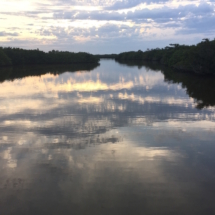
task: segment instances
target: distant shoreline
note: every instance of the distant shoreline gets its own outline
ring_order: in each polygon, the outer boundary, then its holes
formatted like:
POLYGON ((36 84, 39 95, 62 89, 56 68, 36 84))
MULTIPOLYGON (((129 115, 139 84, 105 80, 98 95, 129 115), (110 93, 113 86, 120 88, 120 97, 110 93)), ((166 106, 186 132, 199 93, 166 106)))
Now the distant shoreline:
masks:
POLYGON ((164 48, 149 49, 144 52, 140 50, 135 52, 136 51, 125 52, 118 54, 100 54, 95 55, 83 52, 76 53, 70 52, 64 52, 53 50, 47 53, 44 52, 37 49, 35 50, 27 50, 16 48, 4 48, 0 47, 0 67, 8 66, 27 65, 52 65, 77 64, 98 63, 100 59, 114 59, 119 62, 126 61, 132 61, 140 63, 149 62, 156 62, 166 66, 171 67, 177 70, 185 72, 190 72, 198 74, 211 75, 215 75, 215 39, 211 41, 208 39, 204 39, 196 45, 192 45, 190 46, 186 45, 172 44, 164 48))

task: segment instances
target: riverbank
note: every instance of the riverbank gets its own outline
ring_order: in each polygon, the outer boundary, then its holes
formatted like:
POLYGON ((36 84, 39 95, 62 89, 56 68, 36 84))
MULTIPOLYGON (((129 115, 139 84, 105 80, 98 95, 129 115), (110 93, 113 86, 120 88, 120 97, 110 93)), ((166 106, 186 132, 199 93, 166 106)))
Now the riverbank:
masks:
POLYGON ((181 71, 202 74, 211 74, 215 75, 215 39, 211 41, 207 39, 203 39, 201 42, 196 45, 187 46, 187 45, 172 44, 162 49, 157 48, 155 49, 148 50, 144 52, 140 50, 136 52, 134 51, 121 53, 116 56, 115 60, 120 62, 121 61, 126 61, 126 60, 138 62, 151 61, 157 62, 163 65, 171 67, 181 71))
POLYGON ((83 52, 76 53, 70 52, 64 52, 53 50, 47 53, 44 52, 37 49, 35 50, 27 50, 16 48, 4 48, 0 47, 0 67, 6 66, 29 65, 50 65, 63 64, 61 65, 70 64, 85 64, 87 63, 98 64, 99 60, 103 58, 115 59, 117 62, 134 61, 135 63, 152 62, 156 62, 169 67, 185 72, 189 72, 206 75, 215 75, 215 39, 211 41, 208 39, 204 39, 196 45, 192 45, 190 46, 186 45, 172 44, 166 47, 161 49, 159 48, 148 50, 144 52, 140 50, 136 52, 135 51, 125 52, 118 54, 111 54, 95 55, 83 52))

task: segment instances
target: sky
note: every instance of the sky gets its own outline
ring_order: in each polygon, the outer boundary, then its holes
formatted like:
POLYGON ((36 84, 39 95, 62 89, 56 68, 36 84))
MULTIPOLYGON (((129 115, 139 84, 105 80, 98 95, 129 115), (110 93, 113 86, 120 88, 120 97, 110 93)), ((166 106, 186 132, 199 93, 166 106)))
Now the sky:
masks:
POLYGON ((164 0, 80 0, 0 0, 0 46, 20 47, 27 49, 38 49, 46 51, 55 50, 77 52, 82 51, 97 54, 102 54, 117 53, 134 50, 134 51, 141 50, 145 51, 148 48, 161 48, 166 46, 171 43, 190 44, 195 44, 199 42, 204 38, 215 39, 215 0, 206 1, 164 0))

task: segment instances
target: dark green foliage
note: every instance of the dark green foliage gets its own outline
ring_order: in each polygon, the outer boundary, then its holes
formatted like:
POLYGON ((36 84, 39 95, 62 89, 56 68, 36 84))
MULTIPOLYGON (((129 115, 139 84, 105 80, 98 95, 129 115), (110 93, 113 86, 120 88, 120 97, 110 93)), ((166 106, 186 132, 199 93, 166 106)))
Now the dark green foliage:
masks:
POLYGON ((118 55, 115 59, 120 62, 125 60, 142 61, 140 62, 147 61, 156 61, 164 65, 168 66, 173 67, 179 70, 193 72, 201 74, 215 74, 215 39, 211 41, 208 39, 204 39, 196 45, 189 46, 176 44, 171 44, 163 49, 158 49, 160 48, 145 51, 145 52, 140 51, 134 52, 125 52, 118 55))
POLYGON ((82 52, 77 53, 65 52, 61 52, 53 50, 54 51, 48 52, 47 57, 47 62, 52 64, 57 63, 57 64, 74 63, 87 63, 98 62, 98 58, 90 54, 82 52))
POLYGON ((0 49, 0 66, 6 66, 11 65, 11 61, 1 48, 0 49))
POLYGON ((95 56, 100 59, 103 58, 115 59, 117 56, 117 54, 101 54, 99 55, 100 54, 96 55, 95 56))
POLYGON ((92 55, 87 53, 81 52, 77 53, 56 51, 54 50, 47 53, 44 52, 37 49, 38 50, 26 50, 18 48, 13 48, 7 47, 9 48, 0 48, 0 66, 15 65, 34 65, 55 64, 64 64, 85 63, 98 63, 99 59, 92 55))

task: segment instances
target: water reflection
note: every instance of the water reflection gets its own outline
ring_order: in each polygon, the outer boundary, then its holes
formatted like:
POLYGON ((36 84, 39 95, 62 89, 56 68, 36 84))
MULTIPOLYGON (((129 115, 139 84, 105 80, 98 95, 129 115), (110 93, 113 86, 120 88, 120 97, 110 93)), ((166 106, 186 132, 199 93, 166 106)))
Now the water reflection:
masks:
POLYGON ((214 106, 215 104, 215 99, 214 95, 215 91, 215 78, 212 76, 193 75, 193 74, 174 71, 170 68, 163 66, 162 65, 155 62, 153 63, 146 62, 144 63, 139 63, 133 62, 123 61, 119 63, 132 67, 138 66, 139 70, 143 67, 150 70, 157 71, 161 71, 164 75, 165 81, 171 83, 181 84, 182 87, 186 89, 186 93, 191 97, 196 100, 195 102, 197 103, 196 107, 200 109, 207 107, 214 106))
MULTIPOLYGON (((169 73, 142 66, 123 66, 111 60, 101 60, 101 65, 90 72, 86 71, 46 74, 8 81, 1 82, 0 101, 0 167, 1 171, 0 180, 0 214, 144 214, 213 214, 215 208, 213 203, 215 187, 214 183, 215 175, 215 148, 214 144, 215 112, 207 97, 204 104, 211 105, 200 110, 196 108, 196 101, 199 97, 204 103, 204 98, 186 94, 192 90, 186 90, 185 86, 172 81, 166 81, 169 73)), ((189 80, 189 75, 181 74, 175 74, 175 80, 189 80)))
POLYGON ((23 78, 30 76, 38 76, 43 75, 48 73, 53 74, 60 74, 65 72, 66 71, 74 72, 79 71, 90 71, 94 69, 100 65, 96 63, 89 63, 87 64, 83 64, 63 65, 53 65, 33 66, 27 66, 7 67, 1 67, 0 70, 0 82, 9 81, 7 80, 12 81, 16 79, 23 78))

